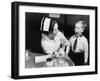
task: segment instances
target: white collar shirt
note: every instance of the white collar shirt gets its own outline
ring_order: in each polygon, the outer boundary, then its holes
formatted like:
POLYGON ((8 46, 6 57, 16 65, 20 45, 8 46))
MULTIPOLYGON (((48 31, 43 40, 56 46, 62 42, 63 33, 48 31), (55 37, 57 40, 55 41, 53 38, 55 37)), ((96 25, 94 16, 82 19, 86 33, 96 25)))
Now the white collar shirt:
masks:
POLYGON ((70 38, 69 42, 70 40, 70 43, 71 49, 75 52, 86 52, 88 53, 88 43, 86 37, 82 36, 77 38, 77 43, 76 50, 74 51, 73 48, 74 43, 76 39, 76 36, 74 35, 70 38))

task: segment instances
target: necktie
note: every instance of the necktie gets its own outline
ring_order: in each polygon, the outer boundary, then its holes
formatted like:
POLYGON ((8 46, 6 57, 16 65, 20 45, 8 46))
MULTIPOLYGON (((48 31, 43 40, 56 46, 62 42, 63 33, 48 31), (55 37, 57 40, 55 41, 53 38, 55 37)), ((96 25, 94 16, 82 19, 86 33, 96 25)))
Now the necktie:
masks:
POLYGON ((79 37, 76 37, 73 47, 74 52, 75 51, 77 46, 77 38, 79 37))

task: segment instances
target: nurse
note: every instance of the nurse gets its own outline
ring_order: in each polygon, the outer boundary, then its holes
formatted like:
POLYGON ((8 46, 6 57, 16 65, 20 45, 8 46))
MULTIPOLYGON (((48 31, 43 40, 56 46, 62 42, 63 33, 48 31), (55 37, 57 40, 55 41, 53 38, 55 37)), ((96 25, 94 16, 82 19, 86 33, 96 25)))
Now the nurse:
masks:
POLYGON ((42 33, 41 45, 45 53, 51 56, 51 57, 54 56, 58 56, 59 58, 59 55, 64 56, 66 58, 68 58, 69 49, 69 45, 70 46, 68 41, 65 36, 64 36, 62 32, 60 32, 58 28, 58 24, 56 20, 49 18, 43 18, 41 24, 41 28, 39 29, 43 32, 42 33))

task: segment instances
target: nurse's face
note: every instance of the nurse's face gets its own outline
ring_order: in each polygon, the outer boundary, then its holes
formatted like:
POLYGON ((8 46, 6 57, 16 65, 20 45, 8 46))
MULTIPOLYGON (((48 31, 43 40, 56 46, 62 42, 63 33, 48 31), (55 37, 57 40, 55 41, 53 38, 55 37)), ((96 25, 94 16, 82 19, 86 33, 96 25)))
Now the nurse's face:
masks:
POLYGON ((48 37, 53 40, 57 34, 58 32, 58 24, 56 22, 53 28, 53 32, 51 34, 50 33, 48 37))
POLYGON ((53 33, 55 36, 58 32, 58 25, 59 24, 55 23, 53 31, 53 33))

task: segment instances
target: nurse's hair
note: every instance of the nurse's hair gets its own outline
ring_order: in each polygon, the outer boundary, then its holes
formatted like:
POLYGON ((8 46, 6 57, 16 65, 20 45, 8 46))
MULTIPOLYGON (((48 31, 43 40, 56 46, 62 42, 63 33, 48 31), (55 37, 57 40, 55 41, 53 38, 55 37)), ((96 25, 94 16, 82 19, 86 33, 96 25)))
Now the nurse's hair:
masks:
POLYGON ((85 29, 87 25, 86 21, 82 20, 79 21, 75 23, 78 24, 76 23, 81 23, 82 25, 82 29, 84 30, 85 29))

